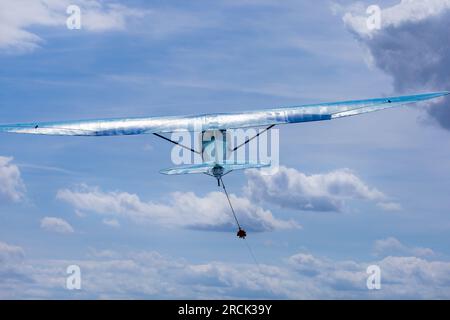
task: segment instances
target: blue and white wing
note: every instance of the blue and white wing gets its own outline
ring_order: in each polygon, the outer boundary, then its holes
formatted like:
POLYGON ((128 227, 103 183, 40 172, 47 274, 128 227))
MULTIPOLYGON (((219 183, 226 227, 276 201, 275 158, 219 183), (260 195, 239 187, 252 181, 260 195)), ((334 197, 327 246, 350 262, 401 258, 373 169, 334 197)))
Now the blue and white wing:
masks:
POLYGON ((285 124, 315 121, 328 120, 367 113, 409 104, 441 97, 449 94, 449 92, 436 92, 416 95, 338 102, 278 108, 235 113, 169 117, 128 118, 114 119, 105 119, 59 122, 41 122, 7 125, 0 125, 0 132, 5 132, 31 134, 77 136, 105 136, 128 135, 190 131, 220 130, 285 124))

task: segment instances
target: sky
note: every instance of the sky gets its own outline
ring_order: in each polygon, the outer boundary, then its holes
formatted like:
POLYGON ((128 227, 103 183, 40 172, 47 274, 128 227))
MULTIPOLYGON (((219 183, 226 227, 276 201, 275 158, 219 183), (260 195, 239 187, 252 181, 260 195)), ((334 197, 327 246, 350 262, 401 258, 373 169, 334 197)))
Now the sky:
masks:
MULTIPOLYGON (((89 299, 120 298, 143 299, 199 299, 203 298, 274 299, 450 299, 450 138, 449 98, 433 104, 423 104, 331 121, 280 126, 280 171, 269 177, 257 171, 233 172, 225 180, 237 213, 248 230, 247 242, 238 239, 226 199, 214 180, 204 175, 162 176, 158 170, 171 166, 171 145, 151 135, 120 137, 61 137, 0 134, 0 298, 89 299), (76 264, 81 268, 82 290, 66 289, 67 266, 76 264), (381 290, 368 290, 366 268, 371 265, 380 266, 381 290)), ((249 110, 282 106, 450 90, 450 51, 448 27, 450 0, 376 1, 381 10, 381 29, 368 30, 366 9, 373 1, 316 1, 234 0, 200 1, 0 0, 0 124, 119 117, 180 115, 249 110), (73 3, 81 8, 81 30, 68 30, 66 8, 73 3)))

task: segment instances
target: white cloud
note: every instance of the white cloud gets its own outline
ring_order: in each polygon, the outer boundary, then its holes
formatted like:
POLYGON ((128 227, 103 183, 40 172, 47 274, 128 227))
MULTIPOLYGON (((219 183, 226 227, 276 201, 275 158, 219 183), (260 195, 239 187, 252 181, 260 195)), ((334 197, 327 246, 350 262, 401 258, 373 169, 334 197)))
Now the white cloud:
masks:
POLYGON ((44 217, 41 221, 40 226, 45 230, 58 233, 65 234, 73 233, 74 231, 73 227, 66 221, 63 219, 55 217, 44 217))
MULTIPOLYGON (((381 29, 391 27, 395 28, 408 23, 417 23, 432 17, 437 16, 450 9, 450 0, 402 0, 400 3, 382 10, 381 29)), ((357 5, 353 5, 348 8, 350 11, 343 16, 344 21, 352 30, 365 37, 370 37, 380 31, 376 29, 367 27, 367 19, 368 15, 366 13, 367 6, 361 4, 357 5)))
POLYGON ((418 247, 409 247, 400 242, 399 240, 393 237, 389 237, 384 239, 376 240, 374 244, 374 253, 379 256, 394 255, 409 255, 421 257, 432 256, 435 254, 432 249, 428 248, 418 247))
MULTIPOLYGON (((381 13, 381 30, 368 30, 366 24, 367 17, 364 6, 358 9, 352 8, 350 12, 346 13, 343 19, 347 27, 368 52, 371 57, 367 60, 393 78, 395 90, 399 93, 450 90, 450 48, 448 44, 448 22, 450 18, 450 0, 403 0, 399 4, 383 9, 381 13)), ((447 98, 429 105, 427 111, 431 118, 446 129, 450 129, 450 116, 449 99, 447 98)))
POLYGON ((398 211, 402 210, 402 206, 398 203, 392 202, 381 202, 376 205, 380 207, 380 208, 386 211, 398 211))
POLYGON ((449 284, 450 280, 450 262, 444 261, 430 261, 416 257, 397 257, 389 256, 377 261, 367 262, 345 261, 335 261, 325 258, 311 257, 307 259, 302 258, 306 254, 300 254, 290 257, 289 261, 292 267, 301 273, 310 269, 315 273, 308 272, 308 281, 312 281, 316 286, 323 288, 322 295, 326 293, 330 294, 330 298, 369 298, 400 299, 404 298, 427 299, 445 298, 450 296, 449 284), (366 285, 367 276, 366 269, 368 265, 378 265, 381 270, 381 282, 382 290, 374 292, 367 290, 366 285))
POLYGON ((23 182, 21 178, 21 174, 19 169, 16 165, 12 164, 13 158, 0 156, 0 201, 7 200, 17 202, 23 199, 25 188, 23 182))
POLYGON ((99 2, 94 1, 90 1, 90 3, 84 3, 80 4, 84 7, 85 14, 82 10, 82 22, 86 29, 90 31, 100 32, 114 30, 124 30, 128 19, 133 18, 142 18, 149 12, 142 10, 132 9, 122 5, 112 3, 107 5, 103 5, 99 2))
POLYGON ((99 250, 91 249, 87 259, 69 260, 54 259, 30 261, 24 257, 22 248, 0 242, 0 258, 3 252, 8 252, 0 265, 0 298, 73 298, 73 293, 66 290, 60 290, 67 276, 64 271, 70 263, 80 265, 83 276, 83 290, 76 294, 78 298, 159 298, 182 299, 220 298, 225 299, 267 298, 302 299, 400 299, 404 298, 423 299, 450 299, 450 262, 412 257, 395 257, 389 256, 376 261, 364 262, 348 260, 336 260, 316 256, 310 253, 297 253, 278 263, 256 265, 244 262, 234 263, 217 261, 200 263, 193 263, 184 259, 167 256, 155 251, 141 251, 125 250, 121 252, 114 250, 99 250), (367 276, 367 265, 377 264, 381 269, 382 290, 377 291, 368 291, 366 286, 367 276))
POLYGON ((328 293, 341 298, 347 297, 349 294, 354 295, 359 291, 367 290, 366 285, 367 274, 366 273, 366 264, 349 260, 347 261, 335 261, 327 258, 317 257, 307 253, 299 253, 292 256, 288 259, 288 262, 295 271, 306 277, 316 285, 327 289, 328 293))
POLYGON ((116 228, 120 227, 120 224, 118 220, 116 219, 110 219, 106 218, 102 220, 103 224, 107 225, 108 226, 116 228))
POLYGON ((308 253, 299 253, 292 256, 288 259, 289 263, 294 267, 296 271, 309 276, 317 275, 324 266, 324 263, 319 259, 308 253))
POLYGON ((277 173, 270 175, 262 175, 258 170, 248 170, 246 173, 248 181, 244 191, 247 196, 257 202, 267 202, 276 204, 280 206, 298 210, 315 211, 342 211, 346 200, 357 199, 374 201, 378 203, 385 203, 386 197, 383 193, 376 189, 368 186, 349 169, 342 169, 323 174, 319 174, 307 175, 292 168, 280 167, 277 173))
POLYGON ((38 35, 30 30, 34 27, 53 27, 66 28, 66 20, 68 16, 66 12, 67 7, 72 4, 79 5, 81 9, 81 21, 83 30, 99 32, 113 30, 122 30, 126 27, 127 20, 133 17, 141 17, 146 13, 143 11, 135 10, 116 3, 107 3, 97 0, 2 0, 0 3, 0 49, 2 49, 25 52, 35 50, 43 40, 38 35))
MULTIPOLYGON (((393 289, 398 289, 412 296, 414 295, 414 292, 406 289, 416 286, 419 287, 429 287, 424 289, 423 292, 425 294, 429 293, 430 289, 434 291, 439 295, 440 288, 450 288, 450 262, 444 261, 430 261, 416 257, 395 257, 389 256, 380 261, 380 266, 387 282, 393 284, 393 289), (400 286, 404 286, 403 290, 400 286)), ((440 294, 447 295, 450 293, 444 291, 440 294)))
MULTIPOLYGON (((112 216, 119 215, 138 223, 144 222, 149 223, 154 222, 168 226, 174 226, 204 230, 234 230, 236 226, 224 194, 217 192, 212 192, 200 197, 191 192, 184 193, 180 192, 172 193, 167 203, 153 202, 143 202, 137 195, 124 192, 104 192, 99 189, 86 186, 82 186, 77 190, 64 189, 57 192, 57 198, 71 204, 76 210, 112 216)), ((247 199, 231 195, 231 200, 239 218, 241 225, 248 230, 259 231, 267 231, 278 229, 295 228, 299 227, 295 222, 276 219, 271 212, 253 204, 247 199)))

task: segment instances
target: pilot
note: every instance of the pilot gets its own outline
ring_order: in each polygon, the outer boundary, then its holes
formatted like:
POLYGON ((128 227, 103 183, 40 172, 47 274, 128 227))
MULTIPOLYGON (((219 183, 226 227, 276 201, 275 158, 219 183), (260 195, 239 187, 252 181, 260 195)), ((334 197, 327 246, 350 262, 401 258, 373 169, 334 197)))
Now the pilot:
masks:
POLYGON ((239 229, 237 233, 237 236, 242 239, 245 239, 246 235, 246 231, 240 228, 239 229))

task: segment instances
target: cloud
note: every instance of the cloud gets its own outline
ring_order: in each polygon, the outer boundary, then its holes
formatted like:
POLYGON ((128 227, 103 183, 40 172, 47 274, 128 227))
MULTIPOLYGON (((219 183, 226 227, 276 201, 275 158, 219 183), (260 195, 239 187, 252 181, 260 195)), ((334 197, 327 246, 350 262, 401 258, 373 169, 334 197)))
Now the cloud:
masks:
MULTIPOLYGON (((382 10, 381 21, 381 28, 398 27, 404 24, 420 22, 428 19, 431 17, 436 17, 438 16, 450 8, 450 0, 402 0, 397 4, 382 10)), ((343 21, 355 32, 356 32, 362 36, 374 36, 380 31, 371 27, 370 30, 367 25, 367 16, 366 12, 367 7, 359 3, 351 5, 348 9, 351 11, 344 14, 343 21)))
POLYGON ((446 299, 450 298, 450 262, 439 260, 429 260, 412 256, 388 256, 376 261, 363 262, 350 260, 336 260, 303 252, 294 254, 282 260, 257 266, 251 263, 239 262, 235 263, 216 261, 194 263, 185 259, 168 256, 155 251, 135 251, 127 249, 122 252, 110 249, 100 250, 90 249, 86 259, 66 260, 62 259, 38 260, 29 260, 24 256, 22 248, 0 242, 0 258, 3 252, 8 252, 0 265, 0 298, 74 298, 74 292, 62 289, 67 275, 65 271, 68 265, 74 264, 79 265, 82 271, 82 291, 76 292, 76 297, 84 299, 121 298, 220 299, 244 299, 248 298, 273 299, 391 299, 446 299), (366 286, 367 277, 366 268, 374 264, 381 268, 381 291, 369 291, 366 286))
POLYGON ((366 273, 366 264, 353 261, 336 261, 326 258, 314 256, 308 253, 299 253, 292 256, 287 261, 294 270, 315 283, 315 286, 322 286, 328 289, 327 291, 342 298, 346 297, 351 291, 354 296, 357 292, 367 290, 366 285, 367 274, 366 273))
POLYGON ((81 12, 81 26, 83 30, 98 32, 114 30, 123 30, 127 22, 130 18, 142 17, 146 12, 133 9, 114 3, 107 3, 97 0, 64 0, 60 1, 48 0, 4 0, 0 2, 0 49, 17 52, 28 52, 36 49, 43 40, 35 33, 31 29, 35 27, 53 27, 66 28, 66 20, 69 16, 66 12, 68 5, 76 5, 80 6, 81 12))
MULTIPOLYGON (((381 30, 369 30, 366 25, 367 16, 361 7, 354 7, 344 15, 343 20, 347 27, 367 50, 374 65, 382 70, 393 78, 395 91, 402 93, 419 92, 437 90, 450 90, 450 48, 448 44, 448 22, 450 18, 450 0, 402 0, 399 4, 383 9, 381 15, 381 30)), ((448 98, 430 105, 426 110, 433 120, 446 129, 450 129, 450 103, 448 98)))
POLYGON ((319 174, 307 175, 292 168, 280 167, 277 173, 270 175, 262 175, 258 170, 248 170, 246 173, 248 180, 247 184, 244 189, 244 193, 250 198, 255 201, 273 203, 280 206, 297 210, 314 211, 342 211, 346 201, 353 199, 357 199, 374 201, 378 203, 384 203, 388 199, 383 193, 376 189, 368 186, 349 169, 342 169, 323 174, 319 174))
POLYGON ((41 222, 40 226, 45 230, 58 233, 65 234, 73 233, 74 231, 73 227, 66 221, 60 218, 54 217, 44 217, 41 221, 41 222))
POLYGON ((324 266, 324 263, 319 259, 308 253, 299 253, 292 256, 288 259, 289 263, 294 267, 296 271, 309 276, 313 276, 317 275, 324 266))
MULTIPOLYGON (((141 201, 138 195, 124 192, 103 192, 98 187, 81 186, 78 190, 63 189, 58 191, 57 198, 70 204, 78 211, 89 212, 111 216, 122 216, 138 223, 157 223, 168 226, 181 227, 200 230, 235 230, 236 226, 224 194, 217 192, 212 192, 200 197, 191 192, 177 192, 170 195, 169 199, 166 203, 141 201)), ((260 232, 278 229, 296 228, 300 227, 295 222, 276 219, 271 212, 253 204, 250 200, 231 195, 231 200, 241 223, 246 229, 260 232)))
POLYGON ((102 223, 108 226, 116 228, 120 227, 120 225, 119 221, 115 219, 110 219, 106 218, 102 220, 102 223))
POLYGON ((400 211, 402 210, 402 206, 398 203, 392 202, 379 202, 381 203, 377 203, 377 206, 386 211, 400 211))
MULTIPOLYGON (((414 296, 414 292, 405 289, 413 287, 424 287, 423 294, 430 294, 430 290, 435 291, 437 295, 439 290, 450 287, 450 262, 444 261, 430 261, 416 257, 395 257, 389 256, 379 262, 381 269, 384 274, 385 282, 392 285, 393 290, 397 289, 402 291, 409 295, 414 296)), ((442 295, 448 295, 448 292, 443 291, 442 295)))
POLYGON ((435 254, 433 250, 429 248, 417 247, 409 247, 403 244, 397 239, 393 237, 388 237, 388 238, 377 240, 375 241, 373 250, 375 255, 379 256, 394 255, 398 256, 399 255, 409 255, 421 257, 433 256, 435 254))
POLYGON ((25 256, 24 250, 21 247, 13 245, 0 241, 0 299, 13 298, 21 292, 13 292, 18 288, 18 284, 27 283, 31 281, 23 271, 23 264, 25 256))
POLYGON ((126 28, 127 20, 133 18, 143 18, 149 11, 129 8, 123 5, 113 3, 104 5, 100 2, 95 1, 91 1, 87 3, 82 1, 81 5, 84 9, 85 13, 82 12, 82 20, 83 26, 89 31, 100 32, 114 30, 123 30, 126 28))
POLYGON ((5 265, 7 261, 8 262, 20 260, 24 257, 24 251, 21 247, 7 244, 8 243, 2 242, 0 240, 0 263, 5 265))
POLYGON ((21 174, 19 169, 16 165, 12 164, 13 158, 0 156, 0 204, 2 200, 7 200, 15 202, 18 202, 23 199, 24 195, 25 187, 21 178, 21 174))
POLYGON ((450 296, 449 284, 450 280, 450 262, 444 261, 431 261, 416 257, 410 256, 393 257, 389 256, 377 261, 369 262, 345 261, 335 261, 330 259, 317 257, 302 253, 291 256, 288 260, 292 268, 303 275, 307 270, 308 280, 313 282, 315 286, 323 288, 323 293, 331 294, 331 298, 353 298, 368 299, 372 298, 385 299, 396 299, 409 298, 422 299, 426 298, 430 299, 443 298, 450 296), (381 282, 382 290, 374 292, 367 290, 366 283, 367 277, 366 268, 370 265, 378 265, 381 270, 381 282), (313 274, 308 270, 314 270, 313 274))

